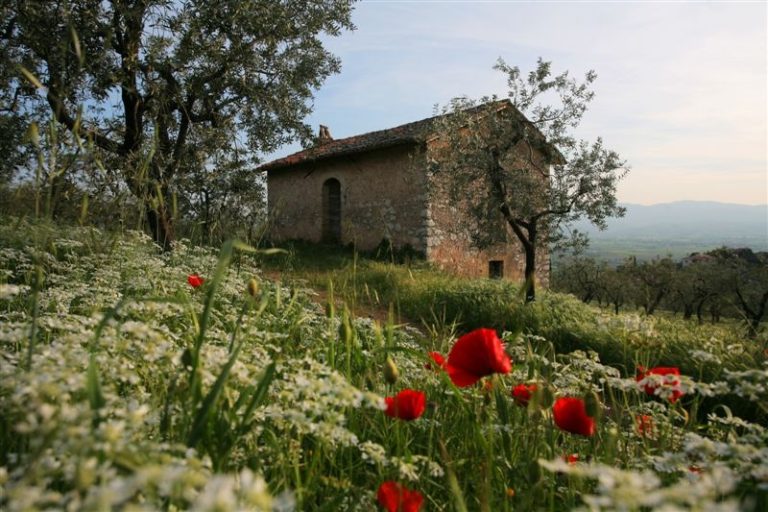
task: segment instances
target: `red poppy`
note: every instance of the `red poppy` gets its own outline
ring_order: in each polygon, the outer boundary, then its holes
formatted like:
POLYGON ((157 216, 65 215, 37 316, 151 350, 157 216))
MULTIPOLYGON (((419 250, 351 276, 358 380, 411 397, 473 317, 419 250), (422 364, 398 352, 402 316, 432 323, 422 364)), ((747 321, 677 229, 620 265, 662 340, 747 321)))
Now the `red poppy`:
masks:
POLYGON ((452 381, 456 386, 463 387, 469 386, 477 382, 480 378, 495 373, 509 373, 512 367, 512 363, 495 331, 491 329, 480 328, 459 338, 450 351, 447 363, 447 371, 452 381))
POLYGON ((395 397, 385 397, 386 407, 385 414, 391 417, 406 420, 414 420, 421 416, 425 410, 426 404, 426 397, 424 392, 408 389, 403 389, 395 397))
POLYGON ((524 407, 527 406, 533 394, 536 391, 537 387, 536 383, 530 384, 525 384, 521 383, 514 387, 512 391, 512 395, 515 402, 519 405, 524 407))
POLYGON ((652 417, 648 415, 636 415, 636 428, 638 435, 643 436, 652 436, 654 428, 653 421, 652 417))
POLYGON ((587 414, 585 404, 582 399, 573 397, 563 397, 556 400, 553 407, 553 414, 556 425, 561 429, 565 431, 584 436, 590 436, 594 435, 596 428, 594 419, 587 414))
POLYGON ((428 353, 429 357, 431 358, 431 362, 428 362, 425 366, 426 369, 436 370, 441 369, 446 369, 446 361, 444 357, 438 352, 433 351, 428 353))
POLYGON ((421 508, 423 501, 423 497, 421 493, 415 490, 411 490, 393 481, 386 481, 381 484, 377 493, 377 500, 379 504, 389 512, 418 512, 421 508))
POLYGON ((189 285, 193 287, 193 288, 197 288, 201 286, 204 282, 204 279, 197 274, 195 272, 194 274, 190 274, 187 279, 189 285))
MULTIPOLYGON (((637 382, 643 381, 650 376, 655 375, 663 377, 663 381, 661 385, 665 388, 671 388, 671 390, 666 390, 662 389, 662 394, 668 397, 669 403, 674 403, 684 394, 680 388, 680 379, 676 377, 681 374, 677 367, 657 367, 646 370, 643 366, 638 366, 638 373, 636 377, 637 382)), ((642 384, 646 394, 654 396, 659 385, 652 377, 642 384)))
POLYGON ((570 465, 573 465, 579 462, 579 456, 576 452, 571 454, 566 454, 562 457, 564 461, 570 465))

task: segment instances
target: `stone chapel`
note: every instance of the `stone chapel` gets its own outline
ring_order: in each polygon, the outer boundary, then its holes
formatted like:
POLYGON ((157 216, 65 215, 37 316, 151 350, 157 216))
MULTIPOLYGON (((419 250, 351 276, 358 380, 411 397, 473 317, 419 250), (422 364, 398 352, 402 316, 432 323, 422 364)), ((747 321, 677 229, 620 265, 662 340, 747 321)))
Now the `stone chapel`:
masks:
MULTIPOLYGON (((439 138, 434 131, 437 116, 391 128, 340 139, 333 139, 328 127, 321 125, 315 146, 263 165, 258 169, 267 173, 268 206, 270 218, 269 236, 274 241, 300 239, 316 243, 353 244, 359 250, 373 250, 386 239, 395 248, 409 246, 437 267, 465 277, 485 277, 523 280, 524 254, 519 241, 509 229, 505 241, 481 250, 473 246, 466 216, 452 201, 439 175, 430 172, 430 163, 439 157, 439 138)), ((547 285, 549 276, 549 254, 545 246, 538 249, 537 276, 540 284, 547 285)), ((476 106, 482 109, 514 109, 517 116, 526 121, 508 99, 476 106)), ((537 158, 546 159, 542 152, 537 158)))

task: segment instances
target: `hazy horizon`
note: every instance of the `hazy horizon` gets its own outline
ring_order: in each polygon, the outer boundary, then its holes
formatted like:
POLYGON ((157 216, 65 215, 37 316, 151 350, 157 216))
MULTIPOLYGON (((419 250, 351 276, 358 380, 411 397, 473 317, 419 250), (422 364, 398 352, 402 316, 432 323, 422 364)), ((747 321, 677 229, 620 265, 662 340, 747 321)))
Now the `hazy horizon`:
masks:
POLYGON ((633 205, 648 206, 656 206, 668 204, 683 203, 713 203, 723 205, 729 205, 751 207, 761 207, 768 206, 768 201, 761 203, 735 203, 724 201, 711 200, 679 199, 677 200, 665 201, 654 203, 644 203, 633 201, 619 201, 620 204, 625 205, 629 204, 633 205))

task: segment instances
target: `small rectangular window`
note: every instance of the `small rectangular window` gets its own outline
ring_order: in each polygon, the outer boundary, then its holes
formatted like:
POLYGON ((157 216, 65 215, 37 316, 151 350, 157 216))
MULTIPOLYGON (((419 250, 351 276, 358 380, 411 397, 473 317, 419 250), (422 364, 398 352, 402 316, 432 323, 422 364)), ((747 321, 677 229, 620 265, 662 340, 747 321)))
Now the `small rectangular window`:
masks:
POLYGON ((504 264, 503 260, 490 260, 489 263, 489 278, 494 279, 499 279, 503 278, 503 264, 504 264))

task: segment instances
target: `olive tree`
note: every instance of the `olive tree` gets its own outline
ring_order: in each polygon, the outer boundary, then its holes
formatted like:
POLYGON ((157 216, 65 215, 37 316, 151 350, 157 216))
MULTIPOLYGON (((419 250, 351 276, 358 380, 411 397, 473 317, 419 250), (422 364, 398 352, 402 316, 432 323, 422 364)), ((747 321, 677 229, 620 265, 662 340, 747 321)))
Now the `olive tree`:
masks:
POLYGON ((601 303, 604 289, 604 275, 608 268, 606 262, 599 262, 592 258, 584 257, 579 257, 561 263, 557 270, 558 282, 557 289, 571 293, 587 304, 596 298, 601 303))
POLYGON ((670 257, 658 258, 638 263, 634 257, 624 264, 624 269, 633 281, 634 301, 636 305, 641 306, 647 315, 653 315, 664 299, 672 292, 674 280, 677 270, 677 265, 670 257))
POLYGON ((577 139, 574 133, 594 96, 591 86, 597 75, 590 70, 582 81, 571 78, 567 71, 553 76, 550 63, 539 59, 537 67, 526 76, 500 59, 494 67, 506 75, 509 101, 499 101, 498 97, 483 98, 480 102, 458 97, 444 108, 437 124, 443 153, 435 172, 446 173, 453 185, 451 189, 472 215, 487 236, 476 241, 477 246, 490 245, 504 237, 507 225, 522 246, 525 256, 526 302, 535 300, 536 253, 543 246, 565 242, 562 227, 584 217, 604 229, 606 217, 623 215, 624 209, 617 204, 616 185, 629 169, 616 152, 606 148, 602 140, 586 141, 577 139))
POLYGON ((716 257, 725 274, 725 282, 733 295, 732 301, 747 325, 748 334, 752 337, 757 336, 762 321, 768 314, 768 252, 754 252, 749 248, 735 249, 721 248, 707 253, 716 257))
POLYGON ((144 204, 146 221, 156 241, 167 249, 174 237, 173 202, 180 178, 194 165, 192 142, 212 132, 247 145, 252 155, 271 151, 290 140, 309 138, 310 132, 303 120, 310 111, 314 91, 341 66, 339 60, 325 49, 320 38, 354 28, 351 22, 351 0, 300 2, 272 0, 229 1, 191 0, 60 0, 53 2, 31 2, 24 0, 0 0, 0 77, 15 76, 6 86, 24 93, 8 95, 16 99, 16 112, 30 112, 33 105, 45 105, 51 116, 73 134, 89 142, 105 155, 105 164, 117 170, 132 194, 144 204))

